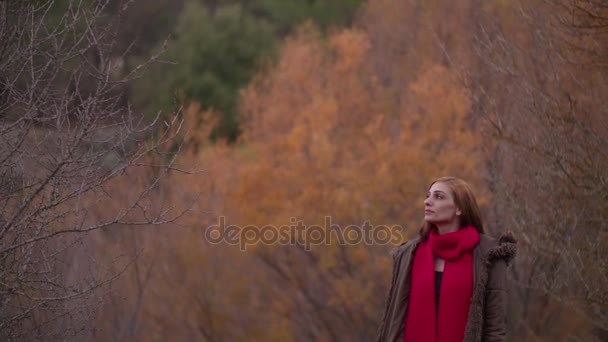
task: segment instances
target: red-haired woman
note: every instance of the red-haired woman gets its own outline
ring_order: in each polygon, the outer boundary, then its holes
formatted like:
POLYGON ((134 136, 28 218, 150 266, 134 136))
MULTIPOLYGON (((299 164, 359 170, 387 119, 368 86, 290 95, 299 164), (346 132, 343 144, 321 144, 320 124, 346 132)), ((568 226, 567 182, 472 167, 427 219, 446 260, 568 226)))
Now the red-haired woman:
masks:
POLYGON ((383 319, 378 331, 378 341, 437 342, 504 341, 506 333, 506 289, 507 265, 514 256, 516 249, 515 241, 509 233, 496 241, 485 234, 478 205, 469 185, 461 179, 443 176, 431 184, 424 202, 425 218, 419 237, 401 244, 393 254, 393 275, 383 319))

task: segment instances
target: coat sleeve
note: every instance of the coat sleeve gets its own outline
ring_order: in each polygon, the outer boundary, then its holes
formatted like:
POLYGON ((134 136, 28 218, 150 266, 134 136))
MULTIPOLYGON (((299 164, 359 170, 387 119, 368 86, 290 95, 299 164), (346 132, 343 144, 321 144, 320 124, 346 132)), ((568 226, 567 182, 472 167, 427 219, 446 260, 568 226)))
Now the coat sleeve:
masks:
POLYGON ((392 277, 389 291, 385 302, 383 318, 377 330, 377 336, 376 341, 380 342, 386 339, 385 335, 386 331, 386 322, 388 318, 391 304, 391 300, 393 296, 394 292, 394 285, 396 281, 397 275, 397 266, 398 260, 397 253, 396 251, 392 253, 392 277))
POLYGON ((500 259, 493 263, 490 272, 490 276, 485 301, 485 309, 483 333, 483 341, 504 341, 506 338, 506 323, 507 301, 507 263, 500 259))

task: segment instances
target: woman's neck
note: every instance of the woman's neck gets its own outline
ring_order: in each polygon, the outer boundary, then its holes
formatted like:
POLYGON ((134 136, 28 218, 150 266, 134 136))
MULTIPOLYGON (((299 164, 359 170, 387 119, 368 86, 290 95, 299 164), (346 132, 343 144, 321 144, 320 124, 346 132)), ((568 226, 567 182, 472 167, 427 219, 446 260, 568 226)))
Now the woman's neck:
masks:
POLYGON ((442 224, 436 224, 438 231, 439 235, 443 234, 457 231, 460 227, 459 226, 459 222, 448 222, 450 223, 442 224))

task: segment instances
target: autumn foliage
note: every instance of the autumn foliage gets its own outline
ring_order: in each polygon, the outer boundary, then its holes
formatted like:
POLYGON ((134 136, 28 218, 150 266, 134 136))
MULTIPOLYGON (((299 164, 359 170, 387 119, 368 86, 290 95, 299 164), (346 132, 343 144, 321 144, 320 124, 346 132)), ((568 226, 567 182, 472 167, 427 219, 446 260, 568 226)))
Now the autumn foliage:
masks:
MULTIPOLYGON (((286 340, 335 340, 350 336, 355 339, 372 339, 387 289, 386 275, 390 272, 389 245, 343 245, 336 238, 330 245, 314 245, 309 252, 302 244, 249 246, 246 253, 226 244, 212 245, 205 241, 204 230, 222 215, 231 225, 289 225, 292 217, 308 225, 324 225, 326 215, 337 226, 362 225, 368 220, 372 225, 400 225, 406 229, 393 243, 404 241, 419 227, 426 184, 444 174, 458 175, 476 184, 485 204, 479 169, 483 163, 479 137, 467 120, 471 103, 451 72, 439 63, 426 63, 414 74, 412 82, 397 89, 383 86, 368 61, 373 52, 365 31, 354 29, 335 33, 324 42, 315 28, 308 24, 284 44, 278 64, 261 73, 242 94, 241 109, 245 123, 242 140, 235 148, 220 144, 189 149, 181 156, 184 162, 207 169, 197 177, 176 176, 163 186, 163 195, 169 203, 182 203, 199 192, 198 211, 180 223, 182 227, 138 235, 138 243, 146 250, 153 250, 154 257, 140 259, 151 269, 139 314, 142 326, 135 336, 166 338, 166 334, 217 340, 246 338, 286 340), (170 307, 173 313, 157 311, 159 307, 170 307), (183 329, 183 321, 192 328, 183 329)), ((201 113, 193 104, 184 113, 187 121, 201 113)), ((194 139, 188 135, 187 140, 194 146, 194 139)))
MULTIPOLYGON (((306 24, 283 42, 276 65, 265 66, 241 93, 239 111, 243 133, 236 145, 209 144, 199 119, 214 117, 192 102, 183 111, 186 135, 178 164, 203 170, 193 176, 175 172, 157 188, 164 201, 190 212, 170 227, 118 232, 122 246, 114 247, 139 255, 133 270, 117 281, 117 290, 101 316, 102 336, 118 339, 173 340, 369 341, 374 339, 390 280, 390 248, 414 235, 422 220, 422 202, 430 180, 449 174, 466 179, 475 188, 490 233, 514 230, 522 248, 512 270, 514 282, 509 313, 510 337, 523 340, 552 340, 561 336, 594 338, 605 331, 606 319, 606 254, 605 201, 592 201, 605 195, 606 177, 606 120, 599 92, 607 84, 593 75, 605 75, 606 70, 586 44, 580 49, 590 70, 569 61, 573 36, 553 30, 555 22, 533 22, 559 46, 530 35, 530 26, 505 2, 431 1, 418 4, 413 1, 382 0, 365 3, 354 26, 323 36, 314 25, 306 24), (336 226, 372 224, 405 227, 403 234, 389 244, 341 244, 334 240, 307 248, 302 243, 276 244, 251 243, 245 252, 228 243, 211 244, 204 232, 222 216, 228 224, 257 227, 289 225, 294 220, 323 227, 328 215, 336 226), (468 17, 480 19, 479 27, 467 22, 468 17), (558 47, 564 54, 561 59, 552 59, 558 47), (565 63, 559 69, 548 61, 565 63), (530 49, 517 50, 518 43, 530 49)), ((552 4, 530 3, 524 10, 531 15, 552 4)))

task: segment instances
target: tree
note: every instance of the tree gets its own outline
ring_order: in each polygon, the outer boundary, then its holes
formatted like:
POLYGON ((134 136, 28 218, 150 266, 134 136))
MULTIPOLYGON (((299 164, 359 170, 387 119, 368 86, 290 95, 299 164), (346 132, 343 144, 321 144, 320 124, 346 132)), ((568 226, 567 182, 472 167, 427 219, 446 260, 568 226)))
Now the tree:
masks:
MULTIPOLYGON (((130 70, 121 69, 120 57, 124 51, 116 49, 115 31, 120 22, 107 19, 104 15, 109 2, 3 1, 0 5, 0 157, 0 337, 4 340, 25 340, 30 339, 59 340, 87 336, 108 285, 121 272, 108 272, 100 266, 91 249, 90 233, 118 226, 167 223, 179 216, 153 197, 159 178, 172 167, 172 155, 161 155, 158 147, 167 140, 167 131, 156 128, 157 121, 146 121, 123 105, 121 86, 141 74, 142 65, 130 70), (129 176, 132 168, 148 169, 147 177, 131 183, 132 196, 124 206, 110 210, 113 201, 109 184, 116 179, 129 176)), ((131 261, 115 257, 115 261, 124 267, 131 261)), ((170 127, 176 122, 169 120, 166 125, 170 127)))
MULTIPOLYGON (((196 200, 200 215, 180 219, 181 230, 169 233, 145 231, 137 234, 138 248, 144 248, 141 271, 119 286, 128 302, 108 307, 104 317, 129 317, 140 302, 134 338, 237 340, 247 338, 266 340, 340 340, 346 338, 365 340, 374 339, 390 277, 390 248, 414 234, 420 222, 422 203, 428 182, 443 174, 455 174, 470 180, 483 195, 479 165, 482 159, 478 135, 469 128, 468 120, 471 103, 451 72, 440 64, 429 62, 426 68, 413 69, 410 83, 398 90, 381 83, 370 61, 378 51, 371 49, 368 34, 359 30, 346 30, 332 34, 325 40, 318 29, 309 24, 285 42, 276 65, 259 74, 243 93, 239 106, 243 117, 243 135, 237 144, 203 144, 206 133, 196 130, 196 117, 214 115, 191 105, 184 112, 188 134, 180 162, 207 166, 205 176, 192 179, 172 175, 159 185, 164 198, 179 208, 198 192, 204 194, 196 200), (292 225, 292 217, 306 225, 324 227, 327 215, 339 231, 324 231, 333 235, 330 242, 309 246, 290 231, 290 242, 267 244, 256 240, 243 251, 225 242, 213 245, 205 234, 207 227, 216 226, 221 215, 227 224, 260 229, 265 225, 292 225), (393 229, 384 236, 391 241, 340 241, 339 233, 350 225, 363 226, 367 220, 372 230, 393 229)), ((304 232, 309 242, 314 233, 304 232)), ((488 198, 481 196, 482 205, 488 198)))
MULTIPOLYGON (((205 144, 207 133, 195 122, 218 116, 192 100, 183 113, 188 133, 180 162, 205 166, 206 174, 193 180, 174 173, 158 186, 158 195, 182 210, 195 200, 199 214, 181 218, 178 230, 121 230, 123 239, 108 235, 101 239, 100 248, 125 240, 134 251, 141 251, 137 270, 113 283, 117 289, 104 309, 102 324, 109 331, 119 331, 111 338, 240 340, 245 338, 265 340, 369 340, 375 335, 390 278, 390 248, 415 232, 421 217, 419 209, 427 182, 447 173, 465 178, 476 188, 489 233, 514 229, 520 247, 513 269, 514 284, 509 312, 510 337, 519 340, 605 340, 606 308, 606 171, 605 46, 605 8, 596 1, 535 1, 524 4, 501 1, 425 1, 381 0, 368 2, 359 13, 352 28, 327 33, 308 25, 284 41, 275 64, 258 73, 242 92, 237 107, 243 132, 236 144, 205 144), (308 247, 289 232, 289 244, 252 243, 244 253, 234 245, 209 243, 205 231, 222 217, 235 226, 289 225, 291 217, 323 228, 326 214, 342 229, 351 224, 397 224, 409 229, 385 245, 327 243, 308 247)), ((129 188, 119 181, 114 199, 128 200, 132 196, 129 188)), ((207 1, 207 9, 219 10, 218 2, 207 1)))
MULTIPOLYGON (((331 234, 325 222, 326 215, 343 230, 350 225, 362 226, 368 220, 375 230, 380 225, 400 225, 406 229, 391 236, 390 244, 397 244, 415 233, 425 187, 433 178, 445 174, 457 174, 478 185, 479 137, 468 127, 469 101, 448 69, 430 62, 423 68, 412 70, 412 81, 404 88, 394 89, 381 83, 371 61, 379 51, 371 48, 369 37, 364 31, 347 30, 331 35, 325 43, 315 29, 305 26, 296 37, 286 41, 277 66, 255 80, 243 95, 242 107, 246 120, 242 141, 255 152, 255 163, 242 166, 239 187, 230 197, 236 210, 228 214, 237 225, 256 224, 288 225, 292 216, 306 224, 324 227, 326 234, 331 234)), ((285 246, 257 244, 255 252, 273 275, 271 288, 274 293, 288 289, 295 295, 277 298, 272 307, 283 306, 272 318, 290 317, 289 324, 293 336, 309 339, 340 340, 347 338, 365 340, 374 339, 378 314, 381 310, 388 281, 379 283, 390 267, 385 247, 378 243, 339 243, 334 235, 331 243, 312 246, 311 250, 298 243, 285 246)))
POLYGON ((499 144, 493 163, 490 186, 495 194, 495 206, 498 220, 513 228, 520 238, 521 246, 516 269, 515 316, 522 318, 514 324, 517 339, 561 339, 604 340, 608 331, 608 300, 605 289, 608 285, 608 245, 606 220, 608 211, 604 198, 606 193, 608 130, 604 95, 606 91, 606 23, 608 14, 606 6, 599 1, 533 1, 515 9, 518 26, 510 26, 500 22, 484 20, 478 32, 476 48, 479 68, 470 78, 476 104, 486 119, 488 131, 499 144))
POLYGON ((236 103, 238 91, 248 82, 251 72, 257 65, 260 58, 272 52, 274 38, 271 26, 265 21, 256 19, 238 5, 220 7, 212 14, 203 6, 195 2, 190 2, 185 6, 174 32, 175 37, 166 57, 177 65, 169 65, 159 70, 155 75, 160 81, 152 84, 147 83, 138 88, 144 101, 149 102, 150 92, 146 92, 145 88, 151 89, 153 95, 157 100, 151 102, 169 109, 179 100, 195 100, 223 114, 212 134, 211 139, 224 137, 231 141, 235 140, 239 133, 236 115, 236 103))
POLYGON ((235 0, 233 1, 193 1, 187 2, 173 30, 173 37, 168 42, 168 52, 165 58, 169 63, 165 67, 160 66, 152 71, 154 82, 138 82, 132 95, 136 103, 144 106, 161 107, 170 109, 183 102, 193 101, 200 104, 207 109, 213 109, 220 119, 211 133, 210 140, 225 139, 234 143, 241 132, 237 104, 240 90, 246 86, 255 72, 260 66, 273 60, 276 48, 281 39, 303 21, 309 19, 317 21, 328 28, 333 24, 344 24, 349 22, 360 0, 320 1, 278 0, 251 1, 235 0))

